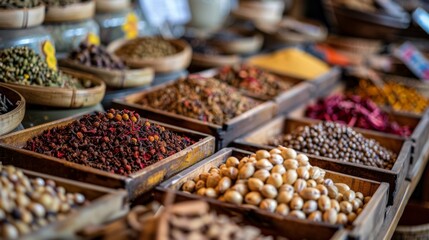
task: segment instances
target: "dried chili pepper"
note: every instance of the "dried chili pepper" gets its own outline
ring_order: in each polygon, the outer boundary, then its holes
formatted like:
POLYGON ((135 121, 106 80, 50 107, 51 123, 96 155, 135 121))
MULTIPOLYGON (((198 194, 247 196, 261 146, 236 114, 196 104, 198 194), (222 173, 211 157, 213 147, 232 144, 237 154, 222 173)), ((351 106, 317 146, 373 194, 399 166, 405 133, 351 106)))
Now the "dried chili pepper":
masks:
POLYGON ((356 95, 352 96, 334 95, 323 99, 319 99, 316 104, 308 106, 306 110, 306 116, 311 118, 342 123, 350 127, 356 127, 390 133, 402 136, 410 136, 412 132, 411 126, 402 126, 395 122, 389 120, 389 115, 379 108, 375 103, 368 99, 364 99, 356 95))

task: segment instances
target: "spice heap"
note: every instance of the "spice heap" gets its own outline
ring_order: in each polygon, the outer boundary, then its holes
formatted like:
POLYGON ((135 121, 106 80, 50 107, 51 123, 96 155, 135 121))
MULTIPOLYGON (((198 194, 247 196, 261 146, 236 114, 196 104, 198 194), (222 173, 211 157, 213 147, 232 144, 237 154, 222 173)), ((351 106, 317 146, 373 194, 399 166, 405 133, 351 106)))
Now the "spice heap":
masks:
POLYGON ((104 47, 90 44, 82 42, 79 47, 70 54, 69 59, 76 61, 84 65, 89 66, 114 70, 120 70, 127 69, 123 61, 117 58, 108 52, 104 47))
POLYGON ((90 0, 42 0, 45 4, 46 6, 51 7, 63 7, 74 4, 82 2, 86 2, 90 0))
POLYGON ((41 5, 41 1, 39 0, 28 0, 24 1, 20 0, 0 0, 0 9, 10 9, 29 8, 33 8, 41 5))
POLYGON ((259 229, 252 226, 240 226, 230 218, 224 215, 218 215, 214 212, 210 212, 209 206, 206 202, 198 201, 190 201, 176 204, 170 207, 168 211, 161 216, 162 223, 159 223, 158 226, 167 225, 168 227, 165 232, 159 230, 160 235, 165 234, 165 239, 202 239, 222 239, 226 240, 230 239, 239 240, 246 240, 255 239, 253 240, 274 239, 271 237, 263 237, 259 229))
POLYGON ((106 171, 123 175, 129 175, 178 152, 193 144, 195 142, 186 136, 181 136, 159 125, 153 124, 143 119, 136 112, 125 110, 120 111, 111 109, 106 113, 101 112, 94 114, 86 115, 66 126, 62 127, 58 127, 45 131, 40 135, 28 141, 24 147, 25 149, 70 161, 76 163, 106 171))
POLYGON ((310 165, 308 157, 303 154, 297 154, 295 150, 280 146, 269 152, 265 150, 260 150, 248 157, 244 157, 240 160, 235 157, 229 157, 226 162, 218 167, 212 167, 208 173, 203 173, 184 183, 181 189, 186 192, 194 193, 211 198, 216 198, 222 201, 235 204, 244 204, 248 206, 255 207, 286 216, 290 216, 300 219, 308 219, 314 221, 346 225, 352 223, 361 212, 369 200, 369 196, 365 197, 361 192, 356 192, 344 183, 334 183, 332 179, 325 178, 325 170, 310 165))
POLYGON ((4 114, 12 110, 14 106, 14 105, 5 95, 0 93, 0 115, 4 114))
POLYGON ((309 80, 313 80, 327 73, 330 69, 328 65, 324 62, 313 56, 301 50, 294 48, 288 48, 270 54, 262 55, 250 58, 249 63, 257 66, 277 73, 286 75, 302 79, 309 80))
POLYGON ((392 82, 386 82, 382 90, 378 88, 373 84, 369 81, 363 79, 359 81, 359 86, 352 92, 365 98, 369 98, 379 105, 384 106, 392 106, 393 109, 397 111, 411 112, 414 113, 423 113, 429 105, 429 100, 419 93, 414 89, 398 83, 392 82))
POLYGON ((408 126, 401 126, 396 122, 390 121, 387 113, 377 107, 375 103, 368 99, 364 99, 358 96, 352 96, 335 95, 322 99, 318 100, 316 104, 309 106, 306 110, 306 116, 311 118, 342 123, 350 127, 356 127, 384 132, 404 136, 410 136, 412 132, 411 128, 408 126))
POLYGON ((230 85, 237 88, 245 90, 262 97, 274 97, 291 87, 290 83, 284 81, 278 77, 263 70, 253 66, 242 64, 244 65, 229 66, 223 67, 215 77, 220 80, 225 82, 230 85))
POLYGON ((179 80, 174 84, 146 95, 139 101, 140 104, 149 106, 153 108, 163 110, 199 120, 216 124, 222 124, 235 117, 247 111, 258 104, 255 100, 245 97, 235 89, 215 79, 209 78, 191 77, 191 78, 179 80))
POLYGON ((115 51, 115 54, 125 59, 130 58, 138 58, 142 59, 147 58, 156 58, 165 57, 171 55, 176 54, 178 51, 174 45, 168 41, 161 38, 139 38, 130 41, 115 51))
POLYGON ((23 85, 33 85, 51 87, 74 88, 80 89, 92 86, 90 81, 79 80, 71 76, 49 68, 46 62, 37 54, 31 49, 27 47, 15 47, 0 51, 0 82, 20 84, 23 85))
POLYGON ((280 144, 285 146, 290 147, 302 152, 325 157, 336 159, 347 162, 355 163, 387 169, 391 169, 395 162, 397 156, 391 151, 383 147, 375 140, 366 138, 361 134, 354 131, 353 129, 341 124, 330 122, 323 122, 316 125, 300 127, 293 132, 289 134, 279 136, 268 144, 275 146, 280 144))
POLYGON ((62 186, 57 186, 55 182, 51 180, 45 180, 41 178, 30 178, 21 171, 12 166, 2 166, 0 162, 1 189, 0 212, 0 237, 3 239, 16 239, 38 229, 65 217, 68 214, 74 211, 74 209, 87 203, 85 196, 79 193, 68 193, 62 186))

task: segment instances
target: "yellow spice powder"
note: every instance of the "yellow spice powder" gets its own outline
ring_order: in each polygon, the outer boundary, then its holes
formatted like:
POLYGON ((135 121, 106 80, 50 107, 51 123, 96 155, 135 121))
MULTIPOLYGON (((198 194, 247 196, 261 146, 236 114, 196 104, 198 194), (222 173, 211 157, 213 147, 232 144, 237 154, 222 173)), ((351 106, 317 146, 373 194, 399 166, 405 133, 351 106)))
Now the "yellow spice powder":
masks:
POLYGON ((275 72, 279 74, 285 75, 307 80, 312 80, 330 71, 330 67, 326 63, 307 53, 303 51, 296 48, 290 48, 282 50, 270 54, 253 57, 249 60, 249 64, 255 65, 264 69, 275 72))

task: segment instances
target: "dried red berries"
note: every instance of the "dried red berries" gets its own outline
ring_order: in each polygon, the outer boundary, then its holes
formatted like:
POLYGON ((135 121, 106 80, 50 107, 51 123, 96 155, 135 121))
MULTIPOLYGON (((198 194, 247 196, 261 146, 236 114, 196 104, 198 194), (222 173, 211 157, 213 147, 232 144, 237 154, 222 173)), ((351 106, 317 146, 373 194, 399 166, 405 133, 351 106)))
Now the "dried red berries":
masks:
POLYGON ((116 110, 112 109, 105 113, 99 112, 94 114, 86 115, 66 126, 53 128, 45 131, 39 136, 35 137, 27 142, 23 149, 25 149, 59 158, 72 162, 106 171, 123 175, 129 175, 178 152, 195 143, 195 141, 187 137, 175 133, 159 125, 151 123, 141 118, 137 113, 127 110, 116 110))

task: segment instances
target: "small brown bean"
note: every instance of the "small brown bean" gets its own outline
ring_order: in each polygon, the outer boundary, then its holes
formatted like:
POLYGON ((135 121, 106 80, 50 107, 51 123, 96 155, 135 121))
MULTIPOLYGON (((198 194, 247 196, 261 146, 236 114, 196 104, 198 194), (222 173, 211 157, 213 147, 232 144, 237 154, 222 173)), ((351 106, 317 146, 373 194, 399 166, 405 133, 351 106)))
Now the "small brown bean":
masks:
POLYGON ((269 171, 264 169, 259 169, 261 170, 258 170, 254 173, 252 177, 257 178, 264 182, 265 182, 270 175, 270 172, 269 171))
POLYGON ((259 206, 261 209, 266 210, 270 212, 274 212, 276 210, 277 206, 277 202, 275 200, 271 199, 266 199, 262 200, 259 206))
POLYGON ((307 214, 309 214, 317 210, 318 206, 317 202, 313 200, 309 200, 305 202, 303 206, 303 212, 307 214))
POLYGON ((322 220, 322 212, 318 211, 315 211, 311 213, 308 217, 309 220, 317 222, 321 222, 322 220))
POLYGON ((300 197, 293 197, 290 203, 290 208, 293 210, 298 210, 302 209, 304 202, 302 198, 300 197))
POLYGON ((285 216, 289 214, 290 210, 289 206, 286 204, 282 203, 278 205, 275 211, 275 213, 285 216))
POLYGON ((249 193, 245 195, 245 199, 244 199, 247 204, 258 206, 262 200, 262 195, 258 192, 249 192, 249 193))
POLYGON ((292 210, 294 211, 290 212, 289 216, 299 219, 305 219, 306 217, 305 213, 301 211, 297 210, 292 210))
POLYGON ((337 215, 338 215, 337 211, 334 210, 336 209, 331 208, 324 212, 323 217, 323 221, 331 224, 335 224, 337 220, 337 215))
POLYGON ((237 204, 242 204, 243 200, 243 196, 238 192, 233 190, 230 190, 226 192, 224 196, 226 202, 237 204))
POLYGON ((271 155, 268 151, 264 150, 259 150, 257 151, 256 152, 256 159, 259 160, 264 159, 268 159, 271 155))
POLYGON ((293 196, 293 190, 292 192, 290 191, 282 191, 280 192, 279 192, 276 200, 280 203, 284 203, 287 204, 292 200, 293 196))
POLYGON ((267 159, 273 164, 273 166, 277 165, 281 165, 282 164, 284 160, 282 156, 278 154, 272 154, 270 158, 267 159))
POLYGON ((278 173, 273 173, 268 177, 267 182, 267 184, 270 184, 277 188, 279 188, 283 183, 282 175, 278 173))
POLYGON ((265 169, 269 171, 273 168, 273 164, 267 159, 263 158, 265 159, 261 159, 257 161, 255 165, 256 169, 265 169))
POLYGON ((346 214, 349 214, 351 211, 352 213, 353 207, 351 203, 346 201, 342 201, 341 203, 340 201, 340 211, 346 214))
POLYGON ((264 185, 264 182, 257 178, 251 177, 253 178, 249 178, 248 184, 248 188, 252 191, 260 191, 264 185))
POLYGON ((278 193, 276 187, 270 184, 266 184, 262 187, 261 192, 261 194, 266 198, 273 199, 277 197, 278 193))
POLYGON ((240 162, 236 157, 230 156, 232 157, 229 157, 226 161, 226 166, 229 167, 237 167, 240 162))
POLYGON ((290 148, 285 148, 281 150, 281 154, 282 156, 285 160, 288 159, 296 159, 297 155, 296 151, 290 148))
POLYGON ((339 213, 337 216, 337 220, 336 222, 337 224, 346 225, 348 221, 347 215, 343 213, 339 213))

